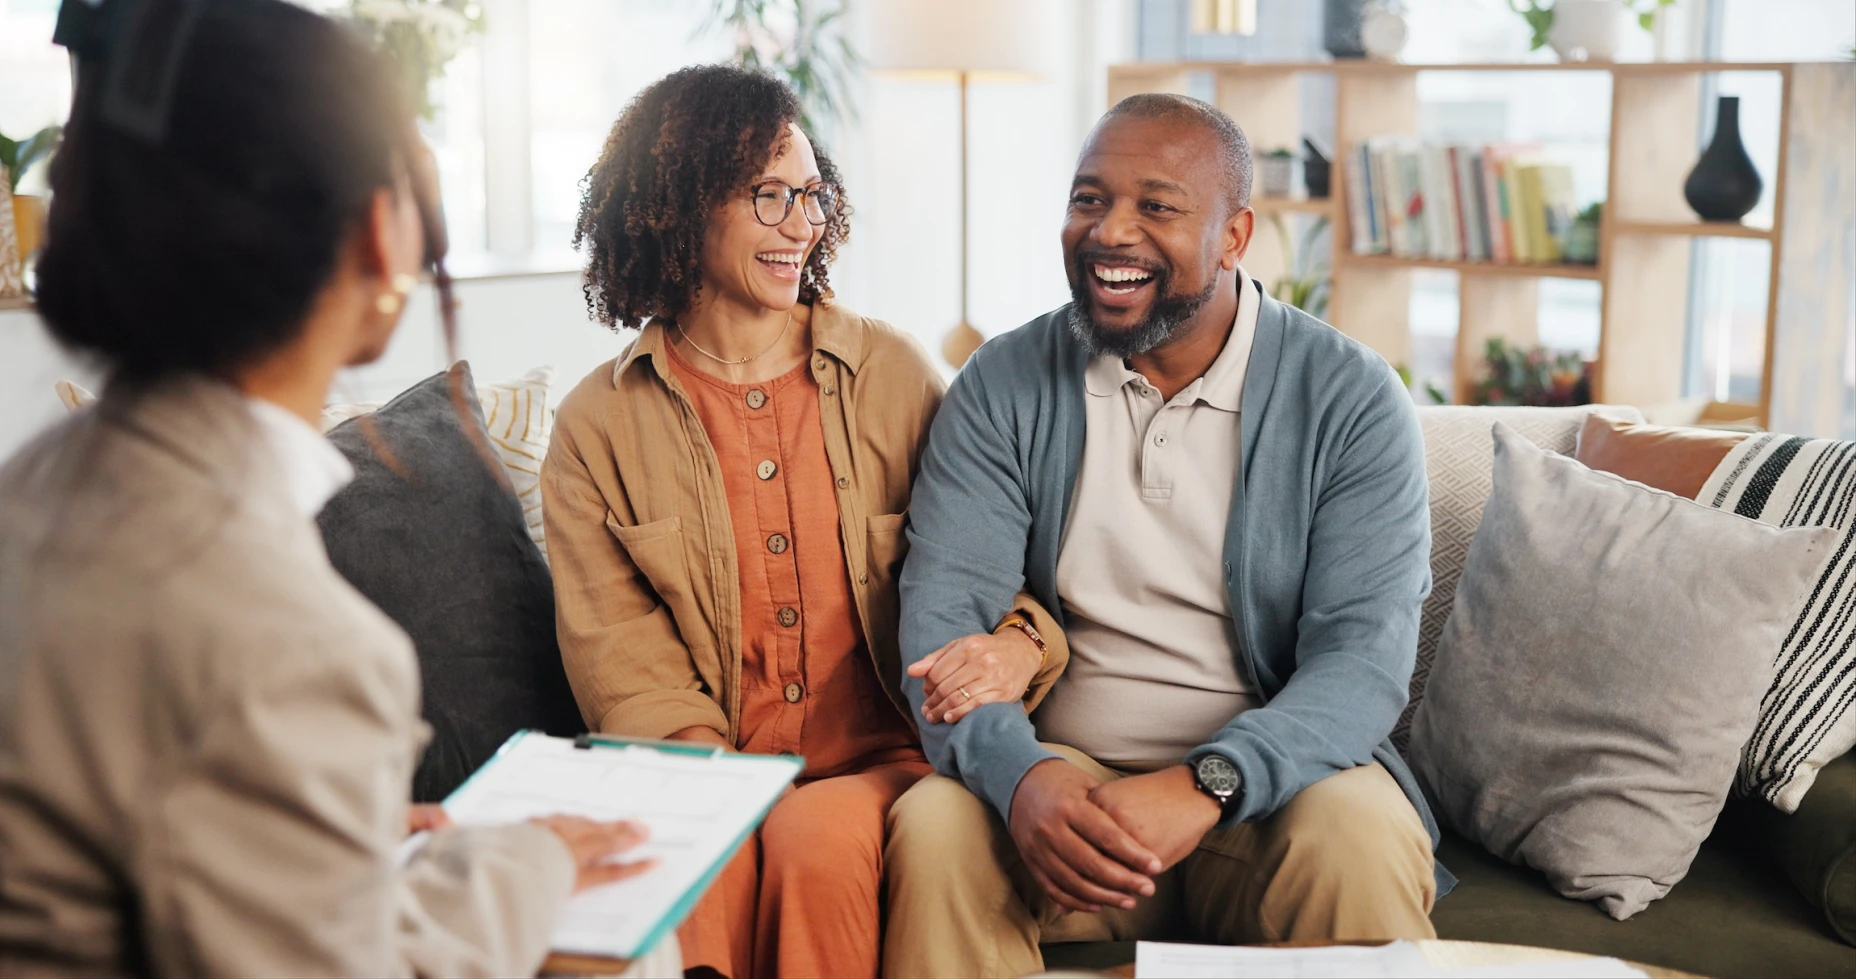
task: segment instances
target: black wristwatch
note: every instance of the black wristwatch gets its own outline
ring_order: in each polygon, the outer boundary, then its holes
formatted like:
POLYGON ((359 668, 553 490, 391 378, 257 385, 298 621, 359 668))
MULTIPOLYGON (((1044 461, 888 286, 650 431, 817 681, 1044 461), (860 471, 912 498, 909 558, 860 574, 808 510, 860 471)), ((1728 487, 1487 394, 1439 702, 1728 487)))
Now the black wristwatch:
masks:
POLYGON ((1193 773, 1195 786, 1219 804, 1223 816, 1229 816, 1241 792, 1242 778, 1237 768, 1228 760, 1218 754, 1208 754, 1189 764, 1193 773))

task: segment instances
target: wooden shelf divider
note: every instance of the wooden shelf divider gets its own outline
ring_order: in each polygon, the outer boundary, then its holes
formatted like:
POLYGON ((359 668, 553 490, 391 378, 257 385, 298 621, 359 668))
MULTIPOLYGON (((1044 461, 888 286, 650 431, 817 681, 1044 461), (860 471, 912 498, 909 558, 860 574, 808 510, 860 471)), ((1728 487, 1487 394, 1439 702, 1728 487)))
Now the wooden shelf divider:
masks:
POLYGON ((1770 240, 1775 236, 1772 228, 1762 228, 1729 222, 1636 221, 1620 220, 1613 225, 1613 234, 1665 235, 1693 237, 1720 237, 1763 240, 1770 240))
POLYGON ((1472 275, 1501 276, 1523 278, 1560 278, 1598 281, 1603 277, 1598 265, 1505 263, 1482 261, 1453 261, 1426 259, 1410 259, 1384 255, 1360 255, 1349 253, 1343 259, 1343 264, 1373 267, 1446 270, 1472 275))
POLYGON ((1258 213, 1281 212, 1306 213, 1331 216, 1335 213, 1335 205, 1332 198, 1314 198, 1298 197, 1284 198, 1253 195, 1249 205, 1258 213))

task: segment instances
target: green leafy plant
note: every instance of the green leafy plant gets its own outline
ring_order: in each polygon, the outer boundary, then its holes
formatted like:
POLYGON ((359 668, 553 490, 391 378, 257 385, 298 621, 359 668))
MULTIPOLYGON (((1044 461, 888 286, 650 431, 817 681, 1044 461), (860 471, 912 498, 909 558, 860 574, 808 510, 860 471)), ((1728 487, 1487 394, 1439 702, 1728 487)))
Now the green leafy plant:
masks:
MULTIPOLYGON (((1537 50, 1547 45, 1554 17, 1553 8, 1550 4, 1542 6, 1541 0, 1508 0, 1511 9, 1523 17, 1531 32, 1530 50, 1537 50)), ((1662 8, 1672 5, 1676 0, 1626 0, 1625 6, 1637 15, 1637 21, 1642 30, 1649 31, 1653 29, 1657 12, 1662 8)))
POLYGON ((856 108, 851 96, 853 81, 863 62, 843 30, 845 0, 712 0, 710 27, 722 27, 732 31, 734 39, 733 64, 770 71, 790 84, 801 101, 801 127, 816 135, 835 120, 856 118, 856 108))
POLYGON ((17 141, 0 134, 0 166, 8 173, 10 191, 16 192, 20 181, 26 171, 39 161, 50 157, 62 137, 63 127, 56 125, 48 126, 22 141, 17 141))
POLYGON ((1563 407, 1590 404, 1590 368, 1580 354, 1572 351, 1554 351, 1542 346, 1524 347, 1509 344, 1504 338, 1495 337, 1488 340, 1485 349, 1482 375, 1470 386, 1465 402, 1470 405, 1563 407))
POLYGON ((1266 158, 1277 159, 1293 159, 1294 153, 1289 149, 1281 147, 1269 150, 1263 154, 1266 158))
POLYGON ((446 65, 461 52, 471 36, 482 32, 485 25, 482 9, 475 0, 351 0, 348 20, 394 62, 421 118, 431 122, 437 111, 430 98, 430 82, 442 76, 446 65))
POLYGON ((1315 247, 1321 234, 1328 227, 1328 218, 1318 218, 1305 233, 1299 249, 1292 249, 1290 233, 1280 214, 1272 213, 1269 219, 1277 232, 1283 255, 1292 260, 1287 273, 1273 284, 1270 291, 1273 298, 1296 307, 1318 318, 1324 317, 1329 304, 1330 280, 1327 264, 1315 258, 1315 247))

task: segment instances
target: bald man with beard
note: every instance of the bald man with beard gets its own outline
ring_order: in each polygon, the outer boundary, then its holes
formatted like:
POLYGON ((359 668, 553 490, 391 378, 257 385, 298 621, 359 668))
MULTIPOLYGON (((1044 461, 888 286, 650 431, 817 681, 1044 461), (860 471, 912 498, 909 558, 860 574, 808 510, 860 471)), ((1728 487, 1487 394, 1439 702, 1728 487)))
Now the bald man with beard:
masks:
POLYGON ((1071 190, 1061 239, 1073 302, 985 345, 956 378, 931 432, 912 500, 900 623, 906 687, 937 772, 907 793, 890 812, 886 975, 1015 976, 1041 969, 1040 941, 1183 939, 1222 943, 1431 938, 1430 906, 1454 881, 1433 859, 1437 825, 1388 736, 1405 704, 1429 573, 1428 491, 1419 426, 1406 391, 1380 355, 1266 293, 1240 266, 1253 232, 1250 149, 1240 127, 1217 108, 1177 95, 1137 95, 1112 108, 1085 142, 1071 190), (999 623, 1022 587, 1059 615, 1070 652, 1070 666, 1034 714, 1007 702, 964 709, 966 673, 942 662, 944 650, 999 623))

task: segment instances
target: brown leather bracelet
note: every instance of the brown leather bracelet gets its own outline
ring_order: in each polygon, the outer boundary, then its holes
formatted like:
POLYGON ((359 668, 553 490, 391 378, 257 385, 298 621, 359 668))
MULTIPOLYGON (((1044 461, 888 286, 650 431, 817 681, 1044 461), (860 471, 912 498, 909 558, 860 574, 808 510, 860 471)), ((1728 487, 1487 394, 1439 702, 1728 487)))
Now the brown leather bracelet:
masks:
POLYGON ((1012 628, 1021 632, 1035 644, 1040 653, 1040 671, 1048 662, 1048 647, 1046 642, 1031 623, 1021 614, 1014 614, 1003 621, 998 628, 1012 628))

